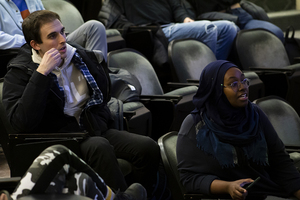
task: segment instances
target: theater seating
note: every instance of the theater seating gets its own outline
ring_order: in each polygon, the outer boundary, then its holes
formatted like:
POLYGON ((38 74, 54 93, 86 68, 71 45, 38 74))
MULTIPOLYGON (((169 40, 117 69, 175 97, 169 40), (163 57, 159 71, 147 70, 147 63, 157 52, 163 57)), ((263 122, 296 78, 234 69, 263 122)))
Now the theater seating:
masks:
POLYGON ((266 97, 260 98, 253 102, 258 105, 264 112, 267 116, 273 126, 279 137, 282 141, 286 147, 286 151, 290 154, 291 159, 293 160, 296 167, 300 170, 300 120, 299 116, 292 106, 282 98, 275 96, 270 96, 266 97))
POLYGON ((156 140, 163 134, 171 130, 179 130, 181 124, 186 115, 190 113, 194 109, 194 105, 192 103, 192 99, 197 89, 196 86, 183 87, 172 91, 167 93, 164 93, 161 86, 156 74, 152 66, 148 60, 142 55, 138 51, 131 49, 123 49, 119 50, 113 51, 108 54, 108 68, 121 68, 125 69, 135 76, 139 80, 142 90, 141 94, 140 99, 144 104, 151 112, 152 116, 152 137, 156 140))
POLYGON ((184 188, 180 181, 179 177, 179 173, 177 167, 176 146, 177 142, 178 132, 174 131, 173 131, 164 135, 159 138, 158 143, 160 147, 162 160, 163 164, 167 177, 168 183, 168 187, 170 190, 172 195, 172 199, 175 200, 190 200, 211 199, 230 199, 228 195, 212 195, 210 196, 202 194, 194 194, 186 193, 184 188))
MULTIPOLYGON (((174 40, 170 42, 168 49, 168 55, 172 70, 174 79, 184 83, 188 82, 192 82, 197 83, 199 82, 200 75, 203 69, 211 62, 216 61, 216 58, 214 54, 206 45, 199 41, 192 39, 182 39, 180 40, 174 40)), ((256 99, 264 96, 264 85, 257 74, 254 72, 244 70, 245 77, 250 79, 249 94, 249 99, 252 101, 256 99)))
MULTIPOLYGON (((74 5, 67 1, 63 0, 42 0, 42 2, 46 10, 49 10, 58 13, 61 19, 61 20, 64 25, 66 29, 66 33, 71 33, 81 25, 85 22, 84 21, 80 13, 74 5)), ((126 47, 125 46, 125 42, 120 33, 120 32, 115 29, 107 29, 106 31, 107 39, 108 51, 126 47)))
POLYGON ((120 68, 110 68, 109 74, 111 82, 111 94, 112 98, 117 98, 122 104, 123 113, 132 113, 132 117, 131 115, 128 119, 128 116, 125 125, 127 131, 138 134, 152 137, 152 116, 150 111, 140 102, 141 88, 139 81, 134 75, 130 74, 127 70, 120 68))
POLYGON ((299 116, 291 105, 283 99, 279 97, 275 96, 270 96, 266 97, 260 98, 253 102, 258 105, 264 112, 267 116, 274 128, 277 133, 285 145, 288 152, 299 151, 300 153, 300 120, 299 116))
POLYGON ((7 66, 10 60, 15 57, 18 53, 19 48, 11 48, 13 49, 0 50, 0 78, 4 77, 7 71, 7 66))
POLYGON ((235 61, 240 63, 243 70, 250 70, 256 72, 265 85, 265 96, 274 95, 279 96, 287 100, 299 114, 300 112, 300 95, 299 91, 300 83, 300 64, 290 65, 289 58, 282 42, 273 34, 263 29, 254 29, 250 30, 241 30, 237 35, 234 47, 234 51, 238 60, 235 61))

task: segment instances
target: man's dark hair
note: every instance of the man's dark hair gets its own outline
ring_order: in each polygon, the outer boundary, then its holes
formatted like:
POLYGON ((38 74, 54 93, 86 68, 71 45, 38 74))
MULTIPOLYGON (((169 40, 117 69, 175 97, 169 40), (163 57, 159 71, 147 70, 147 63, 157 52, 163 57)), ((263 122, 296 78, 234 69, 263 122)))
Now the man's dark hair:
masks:
POLYGON ((45 10, 40 10, 32 13, 26 18, 24 20, 22 24, 23 35, 24 35, 26 41, 30 46, 30 41, 33 40, 40 44, 42 43, 40 32, 41 27, 45 24, 53 21, 57 19, 60 21, 61 21, 59 15, 56 13, 51 11, 45 10))

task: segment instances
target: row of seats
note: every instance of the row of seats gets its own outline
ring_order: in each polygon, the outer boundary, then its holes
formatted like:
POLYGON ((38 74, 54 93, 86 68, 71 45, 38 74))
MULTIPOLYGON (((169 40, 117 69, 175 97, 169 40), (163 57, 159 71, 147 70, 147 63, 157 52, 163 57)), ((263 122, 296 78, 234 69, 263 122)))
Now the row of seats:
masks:
MULTIPOLYGON (((249 98, 251 101, 266 96, 275 95, 287 100, 291 104, 298 114, 300 113, 300 108, 299 104, 300 96, 297 91, 299 87, 299 70, 300 64, 290 65, 286 51, 282 43, 276 36, 269 32, 261 29, 254 30, 244 30, 239 32, 235 42, 234 51, 236 54, 233 61, 242 69, 246 77, 250 79, 249 98)), ((181 84, 181 92, 188 92, 186 85, 198 85, 200 75, 203 69, 207 64, 216 60, 214 54, 207 46, 200 42, 190 39, 174 40, 169 45, 168 52, 173 78, 181 84)), ((137 77, 142 86, 142 94, 162 95, 163 93, 154 69, 149 62, 135 51, 127 49, 124 49, 109 53, 108 67, 113 67, 126 69, 137 77)), ((166 131, 171 130, 178 131, 181 123, 185 116, 193 109, 193 105, 191 101, 194 89, 190 89, 190 94, 177 93, 175 94, 186 98, 179 101, 179 105, 184 102, 186 102, 181 112, 180 120, 176 122, 176 126, 169 126, 162 128, 160 118, 152 117, 159 120, 153 123, 159 126, 153 129, 155 133, 160 135, 166 131)))

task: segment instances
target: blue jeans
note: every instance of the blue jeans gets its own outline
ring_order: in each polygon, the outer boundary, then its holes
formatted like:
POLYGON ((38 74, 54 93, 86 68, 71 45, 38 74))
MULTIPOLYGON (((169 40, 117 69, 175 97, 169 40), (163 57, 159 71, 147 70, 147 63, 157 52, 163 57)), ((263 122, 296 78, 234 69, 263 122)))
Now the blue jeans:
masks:
POLYGON ((192 38, 197 40, 207 45, 215 54, 217 59, 227 59, 228 56, 231 50, 232 44, 234 40, 239 29, 234 23, 227 21, 223 20, 217 21, 213 21, 213 22, 205 20, 200 20, 202 21, 198 21, 187 23, 181 23, 171 24, 162 27, 162 29, 167 38, 169 42, 173 40, 178 39, 192 38))
POLYGON ((284 35, 281 29, 275 25, 269 22, 260 20, 253 19, 253 17, 247 12, 244 9, 240 8, 235 8, 237 9, 232 9, 231 12, 234 16, 235 15, 239 17, 239 26, 241 30, 246 29, 251 29, 260 28, 265 29, 273 33, 283 42, 284 40, 284 35))

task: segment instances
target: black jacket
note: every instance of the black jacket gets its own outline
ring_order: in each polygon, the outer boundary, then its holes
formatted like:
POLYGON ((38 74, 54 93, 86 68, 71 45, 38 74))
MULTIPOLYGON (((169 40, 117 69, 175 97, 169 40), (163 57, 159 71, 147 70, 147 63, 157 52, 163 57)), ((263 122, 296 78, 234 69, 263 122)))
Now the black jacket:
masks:
POLYGON ((270 20, 267 14, 262 7, 258 6, 250 1, 244 0, 180 0, 183 2, 187 1, 190 4, 197 19, 219 20, 222 19, 232 21, 238 24, 238 20, 237 16, 231 14, 230 7, 232 5, 237 4, 235 3, 240 3, 241 7, 247 12, 255 19, 259 20, 270 21, 270 20), (226 13, 221 13, 218 11, 223 11, 221 10, 226 10, 226 13))
POLYGON ((186 11, 182 5, 180 0, 123 0, 108 0, 103 3, 100 13, 99 11, 98 19, 104 24, 106 28, 110 28, 125 29, 130 26, 135 25, 160 24, 178 23, 182 23, 185 18, 189 17, 186 11))
MULTIPOLYGON (((64 98, 50 76, 44 76, 36 71, 38 64, 34 63, 31 58, 31 49, 28 45, 24 45, 20 50, 18 56, 9 63, 7 73, 4 80, 3 93, 3 102, 9 121, 16 132, 64 132, 81 131, 75 118, 64 114, 64 98)), ((91 136, 96 135, 100 135, 109 128, 112 121, 111 114, 107 104, 110 98, 110 82, 107 69, 99 64, 93 52, 76 47, 78 52, 87 66, 90 72, 93 76, 103 94, 104 100, 102 104, 90 107, 84 110, 82 114, 84 127, 91 136)))
POLYGON ((196 15, 198 16, 203 13, 214 11, 219 11, 228 9, 230 6, 235 4, 236 3, 240 3, 241 0, 186 0, 193 6, 196 11, 196 15))

